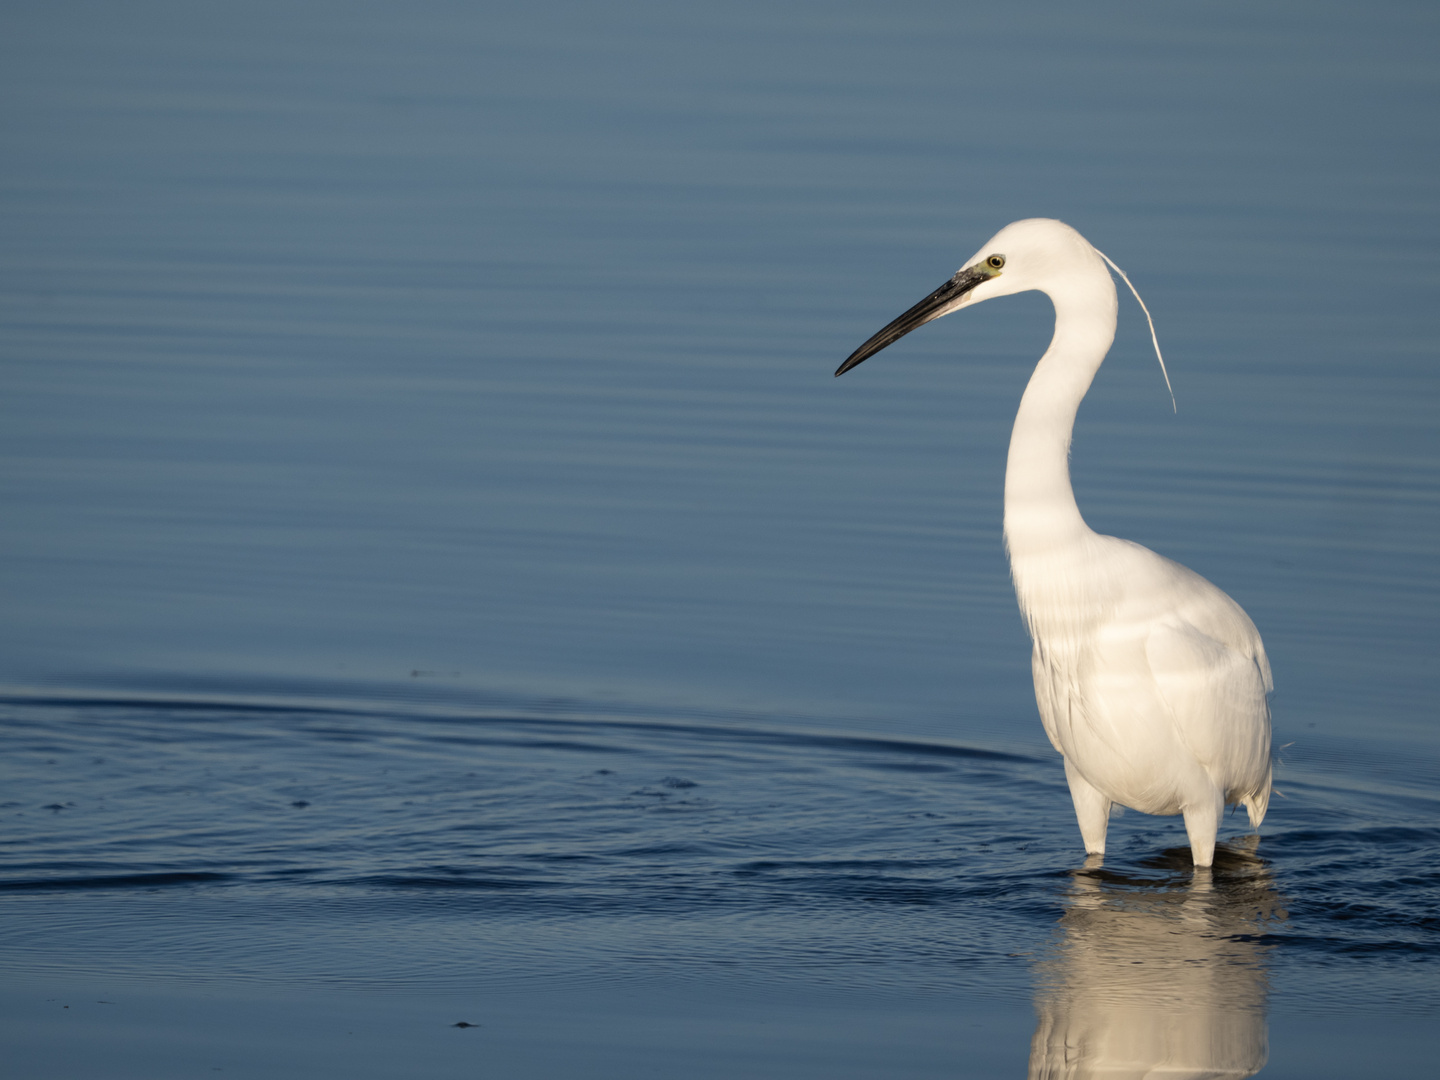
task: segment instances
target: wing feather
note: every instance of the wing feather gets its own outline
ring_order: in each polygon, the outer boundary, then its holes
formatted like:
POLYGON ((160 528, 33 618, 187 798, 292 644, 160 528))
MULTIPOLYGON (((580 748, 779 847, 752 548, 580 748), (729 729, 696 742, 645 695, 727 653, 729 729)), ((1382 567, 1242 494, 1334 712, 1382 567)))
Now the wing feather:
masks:
POLYGON ((1160 696, 1168 709, 1182 741, 1226 795, 1227 802, 1268 798, 1270 765, 1270 716, 1266 696, 1270 675, 1262 653, 1245 653, 1185 622, 1153 626, 1145 640, 1145 655, 1160 696))

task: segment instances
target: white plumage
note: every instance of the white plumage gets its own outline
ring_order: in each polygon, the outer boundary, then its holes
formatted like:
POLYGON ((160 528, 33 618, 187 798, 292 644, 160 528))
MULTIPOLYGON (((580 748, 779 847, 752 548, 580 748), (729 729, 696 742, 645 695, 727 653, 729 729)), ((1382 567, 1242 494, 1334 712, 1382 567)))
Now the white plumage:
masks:
POLYGON ((1005 537, 1019 604, 1034 643, 1032 664, 1039 712, 1048 736, 1063 758, 1086 852, 1103 855, 1111 803, 1153 814, 1183 814, 1195 865, 1210 866, 1223 807, 1243 803, 1254 827, 1263 819, 1271 790, 1270 669, 1259 634, 1239 604, 1198 574, 1133 542, 1097 534, 1082 520, 1071 486, 1067 461, 1076 412, 1114 338, 1118 297, 1104 257, 1070 226, 1050 219, 1031 219, 1007 225, 950 280, 868 340, 835 373, 840 375, 921 324, 987 299, 1030 290, 1046 292, 1056 308, 1055 334, 1025 389, 1012 433, 1005 482, 1005 537))

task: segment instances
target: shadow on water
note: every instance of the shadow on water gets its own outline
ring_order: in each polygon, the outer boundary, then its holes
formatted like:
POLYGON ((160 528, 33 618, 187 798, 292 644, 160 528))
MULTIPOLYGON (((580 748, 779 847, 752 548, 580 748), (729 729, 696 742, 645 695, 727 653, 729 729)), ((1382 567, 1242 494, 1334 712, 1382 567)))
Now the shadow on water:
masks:
POLYGON ((1215 869, 1190 872, 1188 848, 1168 851, 1147 863, 1154 875, 1106 871, 1096 858, 1073 874, 1056 942, 1035 968, 1037 1028, 1032 1041, 1029 1075, 1033 1080, 1087 1077, 1249 1077, 1267 1063, 1268 949, 1256 939, 1287 916, 1266 864, 1254 854, 1258 838, 1253 836, 1217 848, 1215 869))

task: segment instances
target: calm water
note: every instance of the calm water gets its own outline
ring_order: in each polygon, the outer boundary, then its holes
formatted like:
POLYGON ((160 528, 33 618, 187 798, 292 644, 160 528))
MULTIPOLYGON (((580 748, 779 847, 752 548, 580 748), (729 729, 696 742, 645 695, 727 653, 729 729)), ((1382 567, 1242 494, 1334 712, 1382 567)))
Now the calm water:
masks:
POLYGON ((340 4, 28 7, 0 14, 0 821, 0 1030, 18 1075, 387 1075, 1018 1076, 1155 1065, 1270 1077, 1425 1072, 1440 1047, 1440 663, 1440 500, 1436 13, 1431 5, 1214 5, 1190 14, 1128 4, 967 10, 954 5, 340 4), (1072 470, 1090 524, 1181 559, 1235 595, 1262 630, 1275 667, 1279 791, 1257 846, 1235 818, 1213 876, 1193 881, 1180 820, 1124 816, 1103 868, 1084 865, 1060 768, 1040 730, 999 535, 1005 445, 1016 402, 1051 327, 1042 297, 1002 300, 929 327, 837 383, 829 373, 855 345, 942 280, 1003 223, 1034 214, 1068 219, 1127 270, 1154 311, 1180 404, 1173 416, 1138 309, 1124 301, 1120 337, 1079 416, 1072 470))

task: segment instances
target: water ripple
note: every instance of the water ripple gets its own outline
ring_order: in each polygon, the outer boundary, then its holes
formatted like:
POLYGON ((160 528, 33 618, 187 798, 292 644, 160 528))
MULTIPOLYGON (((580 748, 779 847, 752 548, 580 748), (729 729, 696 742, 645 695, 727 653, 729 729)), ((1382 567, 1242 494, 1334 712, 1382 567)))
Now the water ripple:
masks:
MULTIPOLYGON (((802 972, 835 985, 976 988, 1018 1000, 1030 992, 1030 962, 1069 916, 1079 851, 1059 764, 1002 750, 698 720, 428 713, 204 700, 30 697, 0 703, 0 757, 7 771, 0 864, 0 964, 22 968, 363 986, 591 983, 732 967, 761 982, 782 986, 802 972)), ((1272 978, 1296 1000, 1340 1003, 1353 985, 1347 966, 1366 964, 1367 986, 1410 1007, 1434 1007, 1438 995, 1416 972, 1440 959, 1440 834, 1424 796, 1324 784, 1324 773, 1292 775, 1258 845, 1233 835, 1216 856, 1215 888, 1238 907, 1223 935, 1265 953, 1272 978)), ((1112 854, 1087 878, 1114 906, 1164 904, 1191 880, 1189 856, 1178 821, 1130 814, 1112 825, 1112 854)))

